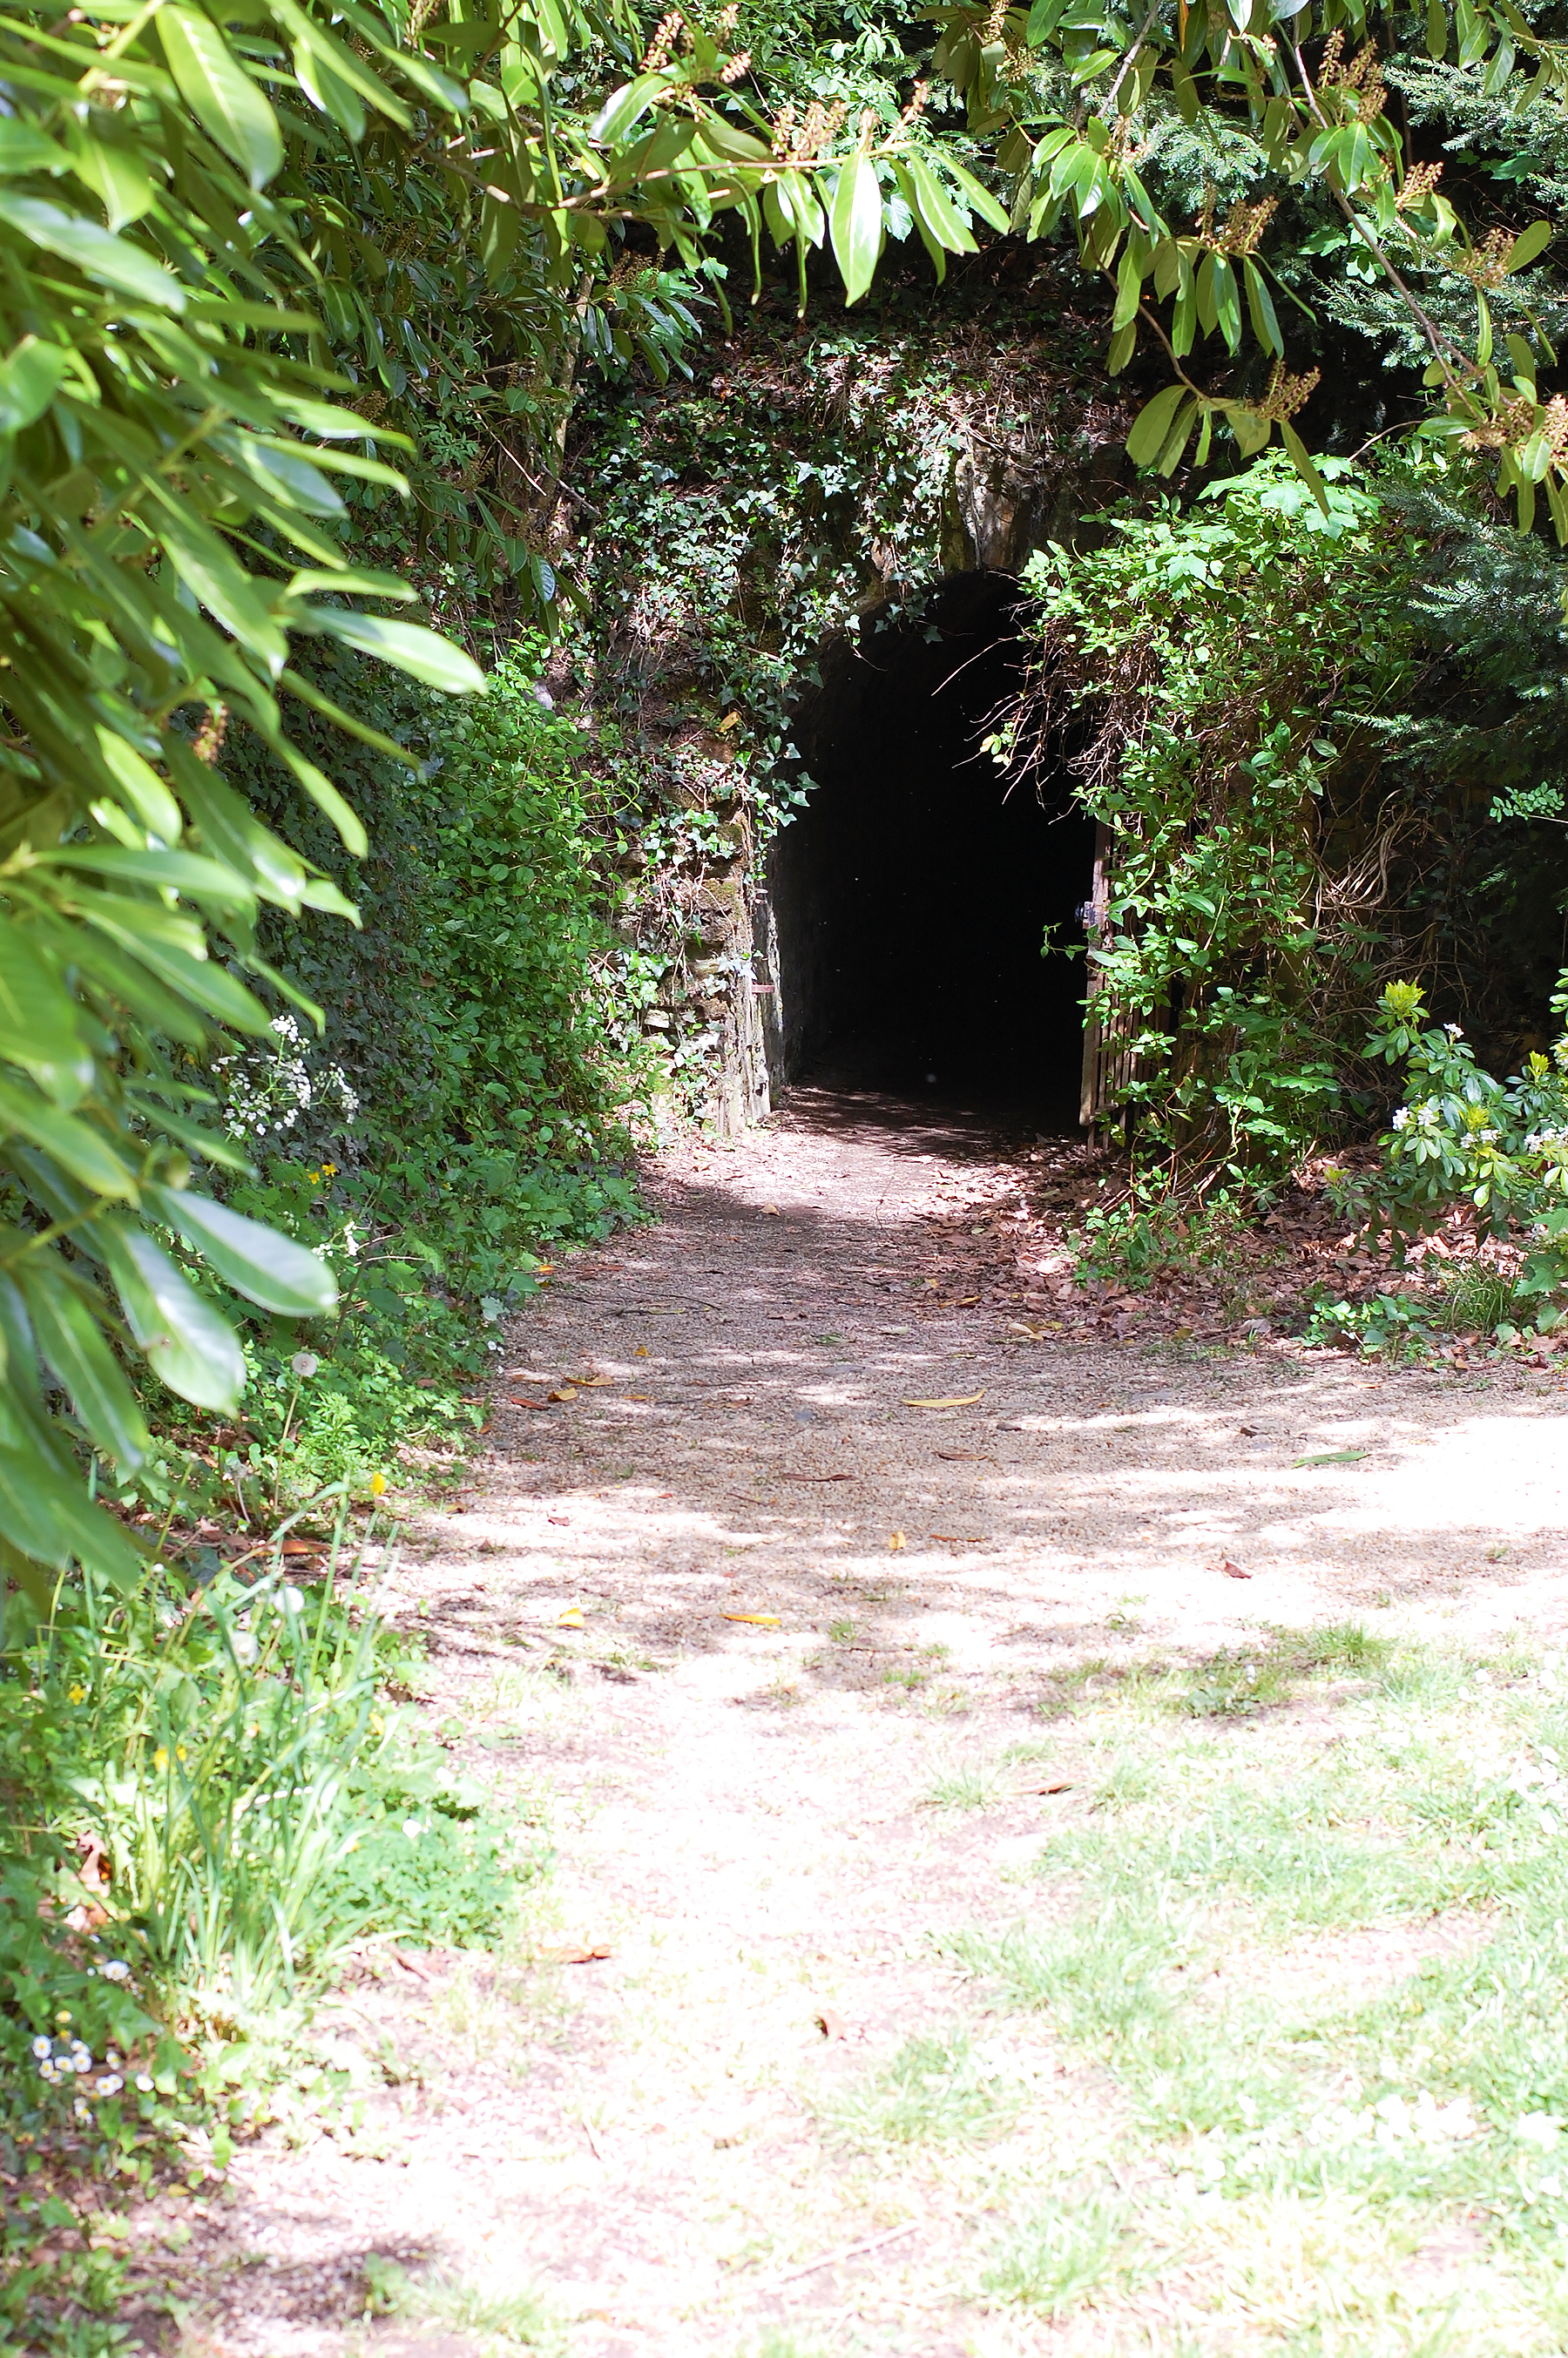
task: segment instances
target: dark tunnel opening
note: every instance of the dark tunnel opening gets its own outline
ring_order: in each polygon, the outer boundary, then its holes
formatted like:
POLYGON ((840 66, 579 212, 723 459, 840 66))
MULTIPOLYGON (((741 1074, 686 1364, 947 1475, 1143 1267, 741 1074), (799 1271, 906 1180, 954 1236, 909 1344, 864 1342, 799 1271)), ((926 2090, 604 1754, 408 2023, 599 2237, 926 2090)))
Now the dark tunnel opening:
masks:
POLYGON ((775 840, 768 872, 778 959, 783 1076, 1022 1118, 1056 1132, 1076 1128, 1082 1062, 1084 958, 1042 955, 1044 941, 1082 946, 1081 905, 1091 898, 1095 827, 1067 791, 1007 784, 982 742, 1022 676, 1018 583, 1011 576, 979 573, 945 579, 914 619, 867 620, 858 643, 837 649, 795 719, 795 741, 814 785, 806 808, 775 840))

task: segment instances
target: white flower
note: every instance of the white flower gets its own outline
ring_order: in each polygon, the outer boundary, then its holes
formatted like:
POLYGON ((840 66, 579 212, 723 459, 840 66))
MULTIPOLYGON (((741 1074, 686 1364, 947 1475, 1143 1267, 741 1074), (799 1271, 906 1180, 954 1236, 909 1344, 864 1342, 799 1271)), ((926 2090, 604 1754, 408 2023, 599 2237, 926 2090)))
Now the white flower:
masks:
POLYGON ((243 1664, 254 1663, 257 1658, 258 1645, 255 1637, 248 1631, 240 1631, 232 1638, 232 1647, 235 1660, 243 1664))
POLYGON ((423 1830, 421 1823, 411 1817, 403 1821, 402 1831, 410 1841, 417 1839, 423 1830))
POLYGON ((110 2072, 102 2076, 95 2082, 95 2091, 101 2096, 107 2096, 118 2093, 124 2084, 121 2074, 110 2072))
POLYGON ((52 2057, 52 2042, 49 2038, 40 2036, 35 2038, 31 2043, 31 2050, 36 2059, 49 2059, 52 2057))
POLYGON ((138 2091, 144 2093, 152 2093, 154 2088, 153 2079, 146 2073, 136 2074, 135 2084, 138 2091))
POLYGON ((122 1982, 129 1979, 131 1968, 125 1961, 112 1959, 102 1964, 99 1970, 102 1976, 114 1982, 122 1982))
POLYGON ((293 1355, 290 1365, 296 1376, 303 1382, 316 1376, 320 1363, 317 1355, 308 1350, 303 1350, 293 1355))
POLYGON ((69 2061, 69 2069, 80 2075, 84 2074, 93 2068, 93 2058, 91 2052, 82 2046, 73 2050, 69 2061))
POLYGON ((84 2124, 91 2125, 92 2118, 92 2115, 90 2107, 83 2099, 79 2097, 74 2101, 73 2111, 76 2118, 84 2124))
POLYGON ((296 1586, 285 1585, 280 1594, 280 1603, 285 1611, 291 1614, 300 1612, 305 1602, 303 1592, 296 1586))
POLYGON ((1409 1107, 1401 1107, 1393 1112, 1391 1125, 1396 1131, 1402 1131, 1410 1127, 1412 1120, 1412 1115, 1409 1107))

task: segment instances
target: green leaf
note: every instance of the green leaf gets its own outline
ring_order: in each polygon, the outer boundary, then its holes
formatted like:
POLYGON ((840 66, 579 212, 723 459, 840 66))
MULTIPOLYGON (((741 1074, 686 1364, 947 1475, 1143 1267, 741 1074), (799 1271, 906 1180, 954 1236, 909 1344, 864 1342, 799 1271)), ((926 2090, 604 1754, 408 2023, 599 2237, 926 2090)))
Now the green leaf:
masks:
POLYGON ((1442 60, 1446 53, 1449 37, 1449 27, 1447 11, 1443 0, 1427 0, 1426 17, 1426 43, 1429 56, 1435 60, 1442 60))
POLYGON ((94 223, 44 200, 0 189, 0 219, 38 247, 69 262, 92 279, 172 312, 183 311, 186 293, 176 279, 142 251, 94 223))
POLYGON ((1528 226, 1514 241, 1506 256, 1503 266, 1506 273, 1514 273, 1529 265, 1543 252, 1555 233, 1555 225, 1547 220, 1538 220, 1528 226))
POLYGON ((917 219, 924 222, 939 246, 948 253, 977 252, 977 243, 968 225, 946 197, 931 168, 918 154, 912 154, 906 161, 910 200, 917 219))
POLYGON ((0 1133, 11 1130, 46 1151, 63 1170, 98 1195, 134 1202, 138 1193, 136 1179, 119 1159, 102 1132, 78 1115, 63 1113, 20 1083, 0 1077, 0 1133))
POLYGON ((1244 271, 1249 312, 1254 334, 1260 346, 1281 358, 1286 348, 1268 286, 1260 266, 1249 255, 1244 259, 1244 271))
POLYGON ((1297 471, 1307 484, 1322 514, 1327 518, 1330 513, 1325 492, 1319 473, 1299 436, 1288 422, 1281 421, 1280 430, 1282 441, 1297 471))
POLYGON ((1141 469, 1156 464, 1178 410, 1189 389, 1179 382, 1162 389, 1141 410, 1128 435, 1126 448, 1134 465, 1141 469))
POLYGON ((71 1112, 92 1084, 94 1066, 80 1033, 77 1006, 26 925, 0 921, 0 1057, 24 1066, 61 1111, 71 1112))
POLYGON ((299 1317, 325 1314, 336 1307, 339 1291, 335 1278, 318 1255, 260 1223, 239 1215, 216 1201, 188 1191, 150 1184, 144 1189, 144 1201, 186 1238, 222 1280, 247 1298, 281 1315, 299 1317))
POLYGON ((137 1402, 89 1306, 47 1252, 23 1251, 10 1271, 24 1295, 40 1351, 72 1399, 78 1416, 94 1444, 116 1461, 123 1474, 133 1473, 142 1461, 148 1444, 147 1429, 137 1402))
POLYGON ((330 117, 355 144, 362 138, 365 126, 364 106, 357 92, 338 73, 330 57, 319 53, 315 45, 300 40, 294 45, 293 57, 296 73, 302 88, 318 109, 330 117))
POLYGON ((245 1378, 243 1357, 232 1333, 222 1317, 198 1294, 155 1240, 143 1230, 120 1220, 101 1223, 97 1237, 135 1340, 161 1382, 194 1405, 232 1413, 239 1403, 245 1378))
POLYGON ((178 842, 182 827, 179 807, 164 782, 138 752, 113 730, 101 726, 94 732, 99 752, 117 788, 143 825, 170 845, 178 842))
POLYGON ((946 154, 943 160, 946 169, 957 183, 972 210, 1000 233, 1006 233, 1011 226, 1006 210, 990 191, 952 155, 946 154))
POLYGON ((428 628, 346 610, 312 605, 302 610, 317 630, 387 662, 423 683, 450 694, 481 694, 486 686, 484 672, 462 651, 428 628))
POLYGON ((64 346, 28 336, 23 339, 0 366, 0 435, 14 434, 37 421, 50 406, 70 364, 70 353, 64 346))
POLYGON ((881 196, 875 166, 868 156, 858 156, 841 164, 829 218, 831 243, 846 289, 847 307, 860 299, 872 282, 881 247, 883 230, 881 196))
POLYGON ((37 867, 63 868, 123 882, 135 882, 242 908, 254 899, 251 886, 218 861, 189 852, 83 845, 64 845, 36 858, 37 867))
POLYGON ((260 191, 276 175, 283 163, 283 145, 277 120, 267 99, 229 48, 219 27, 206 15, 167 0, 155 17, 170 70, 182 95, 213 140, 244 172, 253 189, 260 191))

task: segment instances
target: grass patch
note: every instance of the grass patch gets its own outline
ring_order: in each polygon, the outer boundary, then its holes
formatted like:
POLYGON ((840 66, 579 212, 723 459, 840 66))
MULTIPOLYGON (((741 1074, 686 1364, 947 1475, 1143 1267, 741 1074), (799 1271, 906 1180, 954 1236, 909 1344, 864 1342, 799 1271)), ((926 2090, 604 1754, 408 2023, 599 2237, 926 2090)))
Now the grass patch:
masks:
POLYGON ((1099 2289, 1126 2282, 1138 2264, 1138 2244, 1131 2232, 1132 2215, 1127 2201, 1098 2193, 1077 2202, 1054 2203, 1021 2223, 999 2244, 979 2279, 979 2297, 987 2305, 1027 2309, 1054 2320, 1087 2303, 1099 2289))
POLYGON ((1029 2014, 1069 2074, 1055 2113, 1042 2111, 1033 2204, 1008 2186, 1012 2223, 982 2265, 977 2299, 1000 2309, 1062 2319, 1087 2301, 1108 2303, 1141 2349, 1140 2285, 1179 2290, 1188 2350, 1254 2349, 1325 2358, 1562 2353, 1568 2319, 1568 1724, 1556 1666, 1519 1649, 1481 1664, 1456 1650, 1399 1645, 1348 1623, 1302 1634, 1273 1633, 1182 1671, 1175 1712, 1101 1671, 1076 1704, 1077 1737, 1108 1758, 1087 1813, 1044 1839, 1041 1904, 1002 1934, 958 1933, 939 1944, 993 2014, 1029 2014), (1046 2154, 1084 2161, 1087 2147, 1119 2189, 1074 2198, 1058 2191, 1046 2154), (1261 1711, 1260 1698, 1314 1701, 1339 1721, 1326 1747, 1320 1722, 1261 1711), (1226 1724, 1259 1714, 1245 1736, 1226 1724))
POLYGON ((910 2038, 885 2062, 823 2109, 822 2117, 830 2135, 841 2141, 869 2147, 968 2143, 993 2137, 1011 2124, 1025 2096, 1022 2084, 1008 2078, 994 2060, 963 2030, 910 2038))
POLYGON ((955 1764, 936 1778, 921 1798, 922 1805, 946 1813, 983 1811, 995 1806, 1007 1794, 1003 1774, 995 1765, 976 1761, 955 1764))

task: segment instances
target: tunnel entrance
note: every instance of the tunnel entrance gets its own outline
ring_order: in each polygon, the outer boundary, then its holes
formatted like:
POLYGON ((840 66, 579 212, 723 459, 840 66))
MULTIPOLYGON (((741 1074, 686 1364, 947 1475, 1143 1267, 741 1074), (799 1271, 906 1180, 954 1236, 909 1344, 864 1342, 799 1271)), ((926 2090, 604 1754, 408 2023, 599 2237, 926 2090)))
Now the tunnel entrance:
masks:
POLYGON ((1029 1119, 1049 1130, 1076 1129, 1082 1065, 1084 960, 1041 955, 1044 939, 1081 946, 1080 906, 1091 898, 1095 828, 1062 783, 1059 800, 1006 782, 981 746, 992 717, 1018 684, 1022 655, 1016 579, 986 573, 953 577, 935 588, 915 618, 865 622, 858 644, 837 650, 796 718, 795 740, 815 785, 806 810, 776 838, 767 872, 778 958, 780 1058, 784 1077, 1029 1119))

